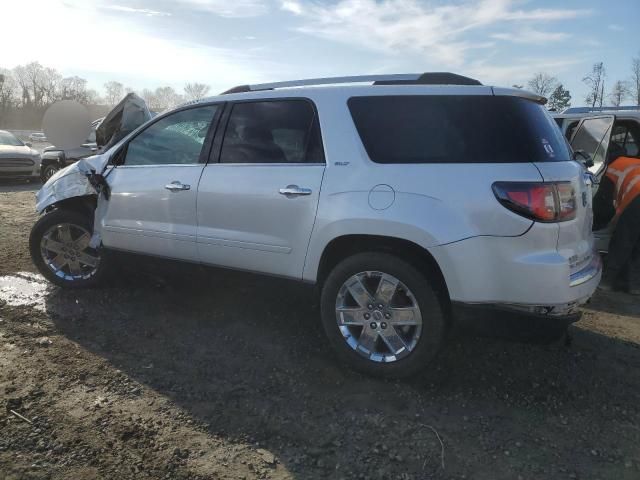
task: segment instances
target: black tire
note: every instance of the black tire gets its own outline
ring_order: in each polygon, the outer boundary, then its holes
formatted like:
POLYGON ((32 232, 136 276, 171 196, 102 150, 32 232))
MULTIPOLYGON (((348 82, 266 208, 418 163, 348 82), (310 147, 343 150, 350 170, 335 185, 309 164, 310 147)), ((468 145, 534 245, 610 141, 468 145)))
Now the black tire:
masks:
POLYGON ((366 252, 348 257, 335 266, 324 282, 321 293, 321 315, 324 328, 330 342, 341 361, 356 370, 369 375, 388 378, 399 378, 411 376, 425 368, 438 352, 444 340, 445 326, 445 310, 431 282, 418 270, 402 259, 386 253, 366 252), (336 303, 340 289, 349 278, 361 272, 371 272, 372 270, 392 275, 406 286, 412 293, 419 307, 422 320, 422 332, 413 349, 408 355, 391 362, 377 362, 364 357, 348 344, 339 328, 336 315, 336 303))
POLYGON ((76 211, 64 209, 54 209, 41 217, 32 228, 29 239, 29 245, 31 257, 34 264, 45 278, 56 285, 67 288, 87 288, 96 286, 102 282, 108 274, 111 263, 106 251, 102 248, 92 250, 92 255, 99 256, 99 262, 93 273, 85 278, 68 279, 57 276, 45 261, 41 247, 42 238, 48 230, 57 225, 66 224, 77 226, 92 234, 93 230, 93 219, 76 211))
POLYGON ((49 164, 41 171, 40 178, 43 184, 47 182, 49 178, 55 174, 61 168, 56 164, 49 164))

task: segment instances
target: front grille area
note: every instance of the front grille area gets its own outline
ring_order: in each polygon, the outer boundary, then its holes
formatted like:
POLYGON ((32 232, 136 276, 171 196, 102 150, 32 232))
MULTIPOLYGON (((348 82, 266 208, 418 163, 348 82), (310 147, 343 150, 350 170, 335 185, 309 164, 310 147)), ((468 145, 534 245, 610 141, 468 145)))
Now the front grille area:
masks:
POLYGON ((5 167, 32 167, 36 164, 32 159, 26 158, 0 158, 0 168, 5 167))

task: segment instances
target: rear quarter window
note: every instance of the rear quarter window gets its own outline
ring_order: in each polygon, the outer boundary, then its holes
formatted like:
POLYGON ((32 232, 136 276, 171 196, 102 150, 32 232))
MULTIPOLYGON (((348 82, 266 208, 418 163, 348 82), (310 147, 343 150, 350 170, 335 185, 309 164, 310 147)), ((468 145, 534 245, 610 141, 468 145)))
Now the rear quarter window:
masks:
POLYGON ((505 163, 567 161, 571 158, 565 140, 554 121, 539 104, 519 97, 497 96, 424 96, 383 96, 353 97, 348 100, 348 106, 360 137, 370 159, 377 163, 405 164, 422 163, 505 163))

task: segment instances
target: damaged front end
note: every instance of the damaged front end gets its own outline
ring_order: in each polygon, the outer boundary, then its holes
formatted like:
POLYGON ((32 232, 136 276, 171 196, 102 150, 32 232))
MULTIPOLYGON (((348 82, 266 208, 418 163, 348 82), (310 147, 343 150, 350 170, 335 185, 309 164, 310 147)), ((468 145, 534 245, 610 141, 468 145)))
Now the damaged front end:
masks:
POLYGON ((109 160, 119 144, 130 134, 151 119, 151 115, 143 99, 131 92, 112 110, 106 116, 96 131, 96 136, 98 147, 101 153, 78 161, 55 173, 42 187, 36 194, 36 209, 38 213, 42 213, 54 207, 64 201, 75 198, 93 199, 92 204, 96 204, 96 211, 94 217, 94 232, 91 245, 95 247, 100 243, 100 221, 104 215, 108 204, 110 191, 106 178, 109 173, 109 160))

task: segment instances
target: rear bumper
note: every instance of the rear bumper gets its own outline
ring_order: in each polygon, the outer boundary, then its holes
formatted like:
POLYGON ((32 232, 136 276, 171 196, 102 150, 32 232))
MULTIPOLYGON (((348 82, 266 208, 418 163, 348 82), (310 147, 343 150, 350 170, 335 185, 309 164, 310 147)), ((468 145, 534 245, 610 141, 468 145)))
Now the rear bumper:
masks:
POLYGON ((557 251, 555 241, 549 241, 554 238, 542 226, 519 237, 476 237, 455 243, 429 249, 442 271, 452 302, 465 305, 483 307, 555 318, 570 315, 594 293, 600 280, 602 265, 599 254, 594 251, 587 265, 572 273, 568 258, 557 251))

